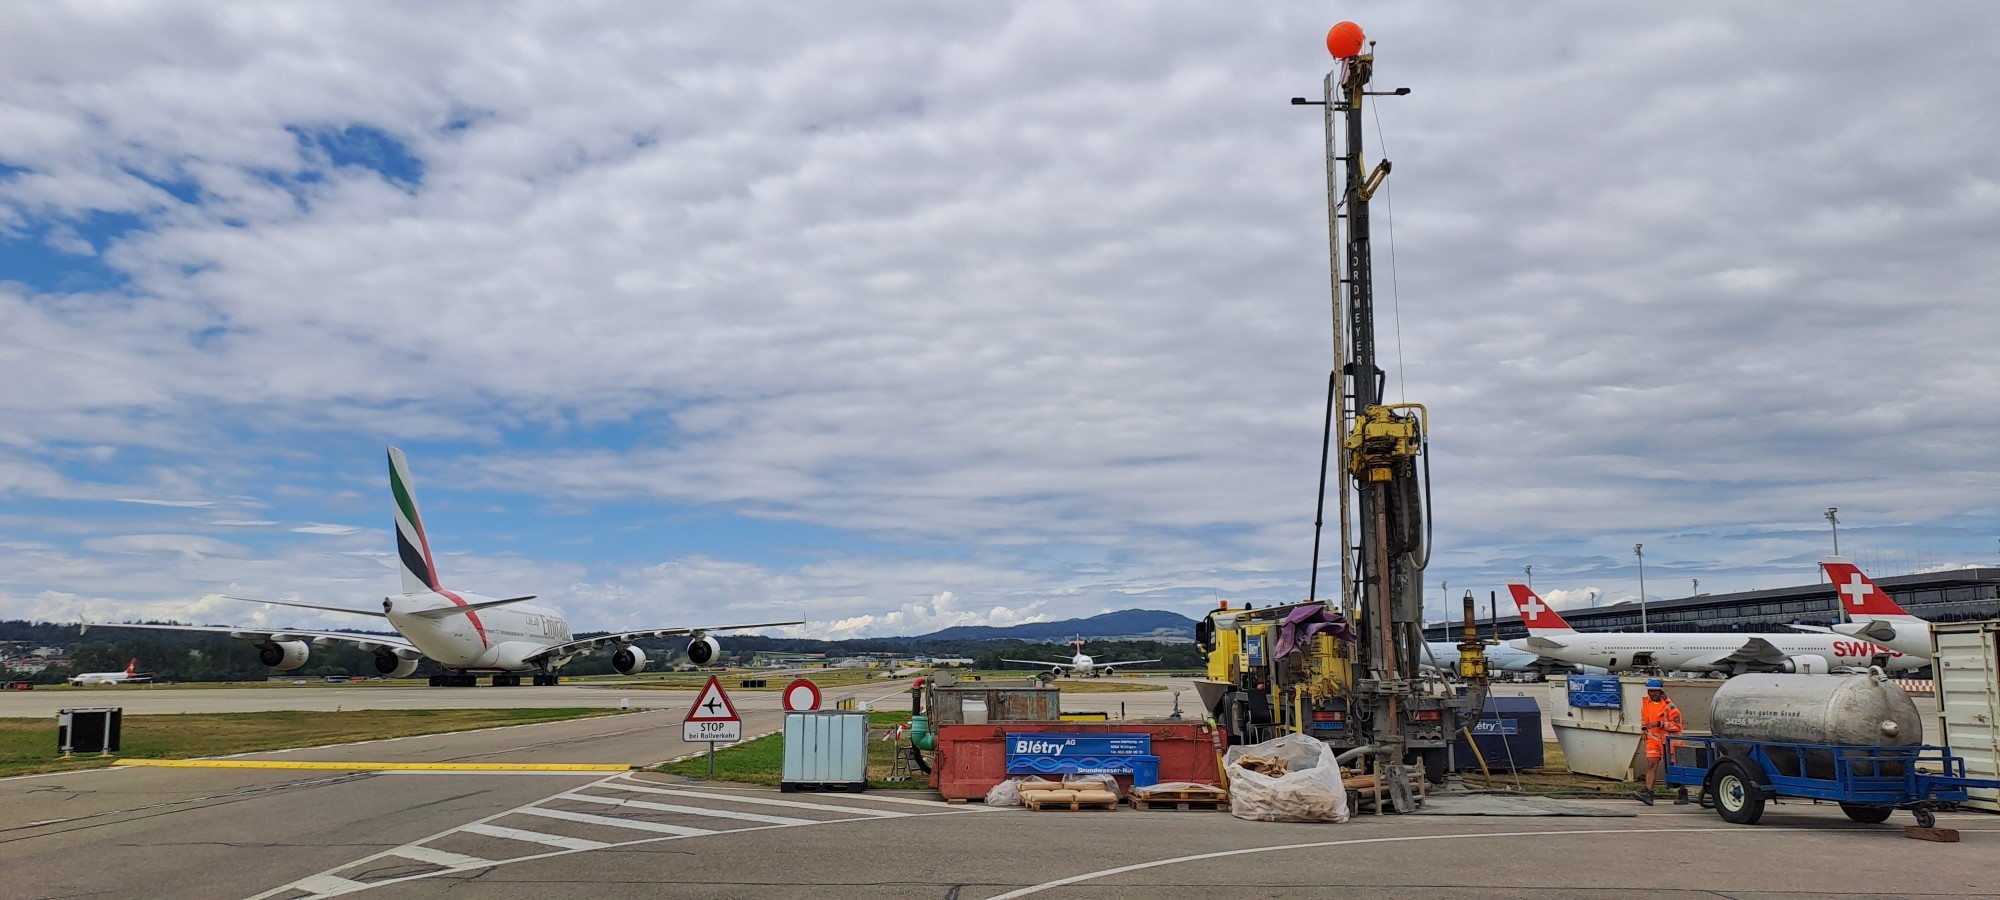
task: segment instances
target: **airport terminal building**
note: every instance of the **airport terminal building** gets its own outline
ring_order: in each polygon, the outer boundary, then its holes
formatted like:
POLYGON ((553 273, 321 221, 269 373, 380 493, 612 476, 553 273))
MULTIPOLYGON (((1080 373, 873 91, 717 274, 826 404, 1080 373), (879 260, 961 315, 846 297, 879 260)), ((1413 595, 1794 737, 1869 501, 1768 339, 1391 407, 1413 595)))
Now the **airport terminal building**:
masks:
MULTIPOLYGON (((1647 603, 1645 619, 1650 630, 1663 632, 1784 631, 1789 623, 1826 625, 1839 619, 1837 596, 1832 584, 1819 584, 1723 594, 1707 594, 1647 603)), ((1898 604, 1913 614, 1934 622, 2000 618, 2000 568, 1972 568, 1874 579, 1875 583, 1898 604)), ((1562 617, 1578 631, 1637 631, 1641 629, 1640 603, 1629 601, 1607 606, 1559 608, 1562 617)), ((1499 639, 1526 638, 1526 629, 1504 590, 1497 592, 1499 639)), ((1457 623, 1427 625, 1426 634, 1429 640, 1449 640, 1458 637, 1457 623)), ((1479 621, 1482 637, 1492 637, 1493 618, 1482 615, 1479 621)), ((1476 595, 1481 613, 1489 610, 1490 598, 1476 595)))

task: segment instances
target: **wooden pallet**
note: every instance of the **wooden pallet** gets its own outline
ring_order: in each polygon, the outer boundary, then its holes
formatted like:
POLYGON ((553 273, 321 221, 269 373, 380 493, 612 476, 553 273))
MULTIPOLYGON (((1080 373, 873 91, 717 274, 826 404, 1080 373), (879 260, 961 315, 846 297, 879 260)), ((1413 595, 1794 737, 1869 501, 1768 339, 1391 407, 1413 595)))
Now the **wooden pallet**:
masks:
POLYGON ((1227 811, 1229 802, 1228 792, 1220 788, 1204 786, 1169 790, 1149 790, 1142 793, 1135 791, 1132 798, 1133 807, 1138 810, 1179 811, 1227 811))
POLYGON ((1165 799, 1159 798, 1141 799, 1135 798, 1132 802, 1134 809, 1142 811, 1229 811, 1230 805, 1228 798, 1187 799, 1165 799))
POLYGON ((1116 811, 1117 800, 1101 801, 1055 800, 1045 800, 1037 798, 1032 794, 1024 795, 1024 804, 1030 809, 1036 811, 1116 811))

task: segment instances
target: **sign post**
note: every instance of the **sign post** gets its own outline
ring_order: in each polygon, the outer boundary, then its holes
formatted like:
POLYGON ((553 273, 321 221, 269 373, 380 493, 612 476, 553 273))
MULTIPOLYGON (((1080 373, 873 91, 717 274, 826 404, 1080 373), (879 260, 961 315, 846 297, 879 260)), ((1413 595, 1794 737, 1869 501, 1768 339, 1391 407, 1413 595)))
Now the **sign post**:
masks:
POLYGON ((708 744, 708 776, 714 777, 714 752, 717 743, 733 743, 742 740, 742 721, 716 676, 712 675, 690 708, 683 722, 683 741, 708 744))

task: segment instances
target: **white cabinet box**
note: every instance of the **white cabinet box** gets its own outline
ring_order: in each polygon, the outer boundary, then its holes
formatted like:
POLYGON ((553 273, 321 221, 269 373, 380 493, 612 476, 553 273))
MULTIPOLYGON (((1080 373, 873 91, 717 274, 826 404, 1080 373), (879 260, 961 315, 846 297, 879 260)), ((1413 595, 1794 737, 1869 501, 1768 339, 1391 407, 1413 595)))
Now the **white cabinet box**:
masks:
POLYGON ((859 711, 786 712, 783 725, 784 750, 780 791, 816 790, 861 792, 866 789, 867 767, 867 713, 859 711))

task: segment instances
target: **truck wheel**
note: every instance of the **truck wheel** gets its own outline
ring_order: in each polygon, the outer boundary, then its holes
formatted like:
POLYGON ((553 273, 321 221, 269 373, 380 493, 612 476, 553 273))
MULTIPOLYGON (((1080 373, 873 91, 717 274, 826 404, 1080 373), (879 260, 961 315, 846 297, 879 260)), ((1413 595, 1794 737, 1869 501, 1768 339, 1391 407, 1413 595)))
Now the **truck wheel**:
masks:
POLYGON ((1764 805, 1764 796, 1760 787, 1737 759, 1728 759, 1717 765, 1712 774, 1717 810, 1722 819, 1732 824, 1755 825, 1761 817, 1764 805))
POLYGON ((1839 805, 1843 812, 1853 821, 1869 824, 1877 824, 1887 821, 1893 812, 1893 807, 1860 805, 1843 803, 1839 805))

